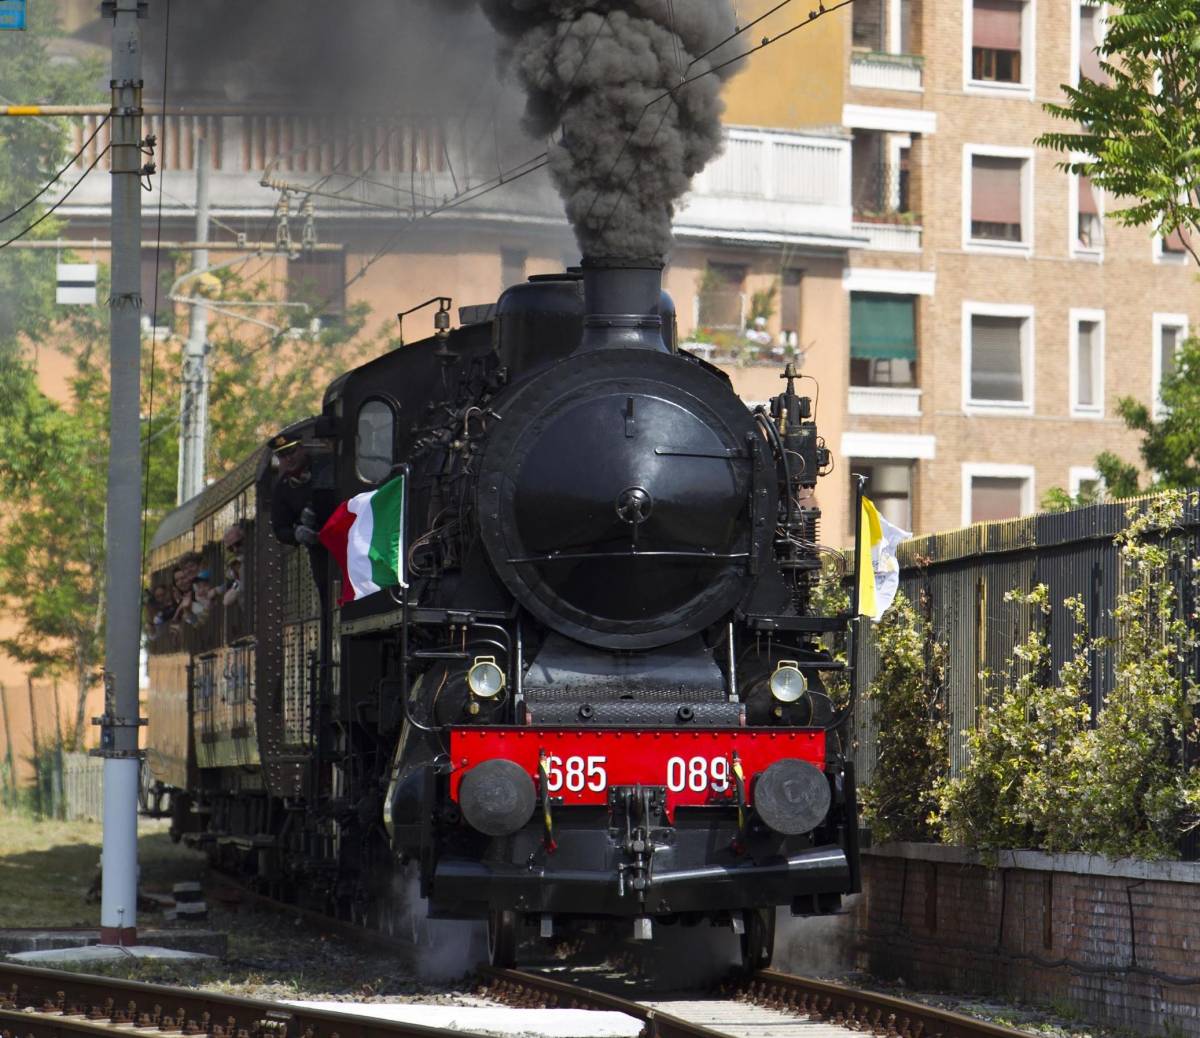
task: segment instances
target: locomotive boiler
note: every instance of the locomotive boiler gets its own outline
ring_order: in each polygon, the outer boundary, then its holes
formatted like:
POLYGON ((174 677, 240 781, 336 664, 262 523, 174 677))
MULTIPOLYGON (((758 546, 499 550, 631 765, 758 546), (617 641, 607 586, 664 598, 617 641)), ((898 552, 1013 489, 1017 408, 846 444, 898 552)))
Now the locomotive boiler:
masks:
POLYGON ((153 544, 152 565, 164 576, 185 552, 200 552, 213 568, 228 563, 221 531, 236 523, 245 533, 241 601, 151 645, 151 770, 170 798, 175 830, 273 893, 385 928, 396 919, 396 874, 415 870, 431 916, 487 919, 491 961, 511 964, 522 936, 550 938, 580 923, 608 922, 646 940, 658 925, 727 924, 739 937, 747 968, 770 964, 777 905, 802 915, 832 912, 859 884, 854 774, 839 737, 849 706, 836 709, 825 689, 831 675, 854 682, 824 642, 850 625, 849 614, 820 615, 814 594, 820 577, 819 514, 810 493, 831 461, 790 366, 769 406, 748 409, 719 369, 677 347, 674 311, 655 261, 585 261, 583 267, 510 287, 495 304, 462 308, 454 331, 444 301, 435 335, 351 370, 328 387, 321 414, 285 430, 322 464, 340 501, 403 477, 402 545, 406 582, 341 605, 337 571, 318 595, 304 550, 278 543, 268 519, 275 475, 267 448, 165 520, 153 544))

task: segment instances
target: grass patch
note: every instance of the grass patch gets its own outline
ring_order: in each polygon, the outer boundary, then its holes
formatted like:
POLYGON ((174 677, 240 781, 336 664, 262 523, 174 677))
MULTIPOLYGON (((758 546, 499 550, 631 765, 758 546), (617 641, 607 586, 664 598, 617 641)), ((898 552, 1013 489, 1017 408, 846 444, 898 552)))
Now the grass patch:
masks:
MULTIPOLYGON (((46 927, 50 928, 99 927, 100 907, 98 899, 89 899, 89 891, 97 880, 103 830, 98 823, 36 820, 22 813, 0 812, 0 928, 46 927)), ((140 819, 138 848, 142 890, 169 890, 175 881, 203 878, 204 858, 170 841, 167 821, 140 819)))

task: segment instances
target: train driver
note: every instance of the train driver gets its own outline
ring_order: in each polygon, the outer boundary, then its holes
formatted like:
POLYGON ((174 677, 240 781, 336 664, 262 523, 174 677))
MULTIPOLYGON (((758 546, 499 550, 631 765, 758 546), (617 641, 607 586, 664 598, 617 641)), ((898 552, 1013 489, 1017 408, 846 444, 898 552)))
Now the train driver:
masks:
POLYGON ((272 492, 271 509, 271 525, 277 539, 284 544, 307 546, 312 572, 324 609, 327 595, 328 554, 316 536, 337 505, 332 459, 322 455, 313 455, 298 436, 283 432, 272 438, 270 445, 278 464, 278 472, 272 492))

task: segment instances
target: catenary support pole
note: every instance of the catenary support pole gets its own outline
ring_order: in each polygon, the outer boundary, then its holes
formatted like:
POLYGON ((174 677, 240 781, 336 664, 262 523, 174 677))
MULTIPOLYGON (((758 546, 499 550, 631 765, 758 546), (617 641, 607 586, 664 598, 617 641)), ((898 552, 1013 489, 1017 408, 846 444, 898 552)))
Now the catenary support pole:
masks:
MULTIPOLYGON (((192 294, 197 301, 190 304, 190 330, 183 357, 182 372, 180 430, 177 503, 181 504, 198 494, 204 488, 208 414, 207 327, 207 309, 198 293, 202 291, 198 280, 193 283, 192 294)), ((209 174, 211 163, 209 142, 201 135, 196 142, 196 211, 195 240, 200 246, 193 251, 193 271, 203 272, 209 265, 209 251, 204 247, 209 239, 209 174)))
POLYGON ((139 16, 145 13, 146 0, 105 0, 101 11, 112 19, 111 220, 110 370, 111 400, 106 529, 105 713, 102 719, 100 756, 104 756, 101 943, 126 945, 136 943, 137 825, 139 766, 140 519, 141 513, 139 400, 140 392, 140 299, 142 55, 139 16))

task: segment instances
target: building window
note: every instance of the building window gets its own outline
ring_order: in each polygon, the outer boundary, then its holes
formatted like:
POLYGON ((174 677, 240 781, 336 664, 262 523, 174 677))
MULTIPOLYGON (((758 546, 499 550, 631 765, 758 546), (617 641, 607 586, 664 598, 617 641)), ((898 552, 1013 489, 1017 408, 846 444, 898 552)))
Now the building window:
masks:
POLYGON ((345 254, 340 251, 308 251, 288 261, 287 274, 287 298, 289 302, 303 302, 311 308, 307 318, 319 318, 325 322, 338 322, 345 314, 345 254))
POLYGON ((976 476, 971 479, 971 523, 1019 517, 1022 513, 1022 503, 1026 480, 1016 477, 996 477, 976 476))
POLYGON ((884 0, 856 0, 852 6, 852 46, 877 52, 885 50, 886 32, 886 5, 884 0))
POLYGON ((917 352, 915 319, 916 297, 878 293, 852 292, 850 330, 851 386, 868 386, 913 387, 916 383, 916 362, 917 352))
POLYGON ((1165 412, 1161 400, 1161 388, 1163 380, 1174 371, 1177 354, 1188 334, 1188 319, 1186 315, 1178 314, 1154 314, 1153 318, 1154 340, 1153 345, 1154 349, 1152 365, 1152 388, 1153 412, 1157 418, 1165 412))
POLYGON ((1076 179, 1077 187, 1076 236, 1075 244, 1079 251, 1098 252, 1103 244, 1102 222, 1096 192, 1089 178, 1079 175, 1076 179))
POLYGON ((1071 497, 1081 504, 1093 503, 1101 499, 1104 493, 1104 482, 1098 471, 1092 467, 1084 466, 1070 466, 1069 471, 1068 487, 1071 497))
POLYGON ((1188 257, 1186 231, 1181 227, 1160 238, 1160 251, 1162 259, 1178 262, 1186 262, 1188 257))
POLYGON ((527 255, 525 251, 509 248, 501 248, 501 291, 508 287, 526 281, 526 269, 527 255))
POLYGON ((1023 243, 1028 241, 1023 213, 1024 207, 1024 184, 1027 159, 973 154, 970 158, 970 238, 977 241, 990 242, 1023 243))
POLYGON ((1030 409, 1032 402, 1031 368, 1032 350, 1032 310, 1020 307, 975 308, 972 313, 964 305, 966 330, 967 378, 967 403, 971 405, 1009 409, 1030 409))
MULTIPOLYGON (((907 531, 913 530, 913 472, 915 463, 905 459, 850 459, 849 472, 867 477, 864 493, 875 505, 883 517, 893 524, 907 531)), ((850 478, 850 505, 848 512, 851 531, 856 521, 855 513, 857 480, 850 478)))
POLYGON ((1104 394, 1103 383, 1103 349, 1104 329, 1102 312, 1071 310, 1070 358, 1071 368, 1070 386, 1071 400, 1071 411, 1072 415, 1098 416, 1103 413, 1104 394))
POLYGON ((1109 85, 1110 79, 1101 66, 1101 57, 1097 49, 1103 43, 1104 37, 1104 21, 1100 4, 1082 3, 1078 9, 1078 78, 1109 85))
POLYGON ((745 299, 744 286, 746 271, 745 265, 709 262, 701 279, 697 299, 697 327, 704 329, 740 331, 744 326, 744 313, 745 299))
POLYGON ((1020 0, 972 0, 971 81, 986 84, 1023 84, 1023 27, 1026 4, 1020 0))
POLYGON ((963 524, 1016 518, 1033 512, 1034 492, 1034 469, 1030 466, 968 463, 963 466, 963 524))
POLYGON ((781 282, 780 311, 782 340, 787 346, 800 347, 802 270, 794 268, 787 268, 782 271, 781 282))

